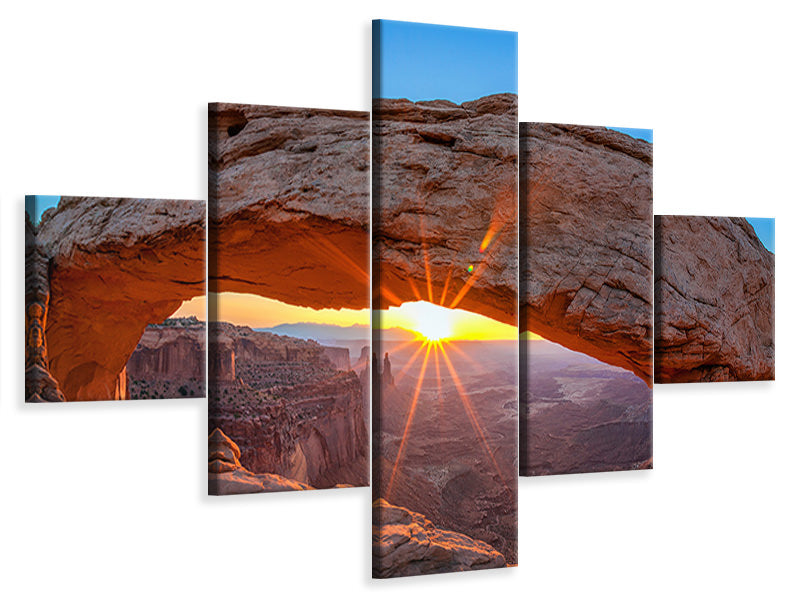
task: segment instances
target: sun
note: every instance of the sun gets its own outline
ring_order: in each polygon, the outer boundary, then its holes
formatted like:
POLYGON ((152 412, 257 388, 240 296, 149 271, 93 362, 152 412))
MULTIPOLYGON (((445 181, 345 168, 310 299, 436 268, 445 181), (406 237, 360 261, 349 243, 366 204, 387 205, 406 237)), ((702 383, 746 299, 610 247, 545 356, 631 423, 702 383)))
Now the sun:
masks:
POLYGON ((430 341, 438 341, 450 338, 453 334, 452 311, 442 306, 422 301, 417 302, 408 303, 408 309, 412 322, 412 326, 414 330, 426 339, 430 341))

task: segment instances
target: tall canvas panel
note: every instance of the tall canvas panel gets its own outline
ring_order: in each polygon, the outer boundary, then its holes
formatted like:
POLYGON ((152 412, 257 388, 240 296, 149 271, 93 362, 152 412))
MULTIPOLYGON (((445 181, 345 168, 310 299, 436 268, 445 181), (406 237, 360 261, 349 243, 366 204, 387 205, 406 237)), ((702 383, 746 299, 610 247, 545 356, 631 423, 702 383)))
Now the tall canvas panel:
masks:
POLYGON ((369 114, 364 112, 234 104, 212 104, 209 108, 209 476, 208 493, 216 495, 368 485, 369 362, 369 114))
POLYGON ((656 246, 655 318, 655 381, 660 383, 775 380, 775 219, 668 215, 662 215, 655 218, 656 246))
POLYGON ((509 32, 377 20, 373 26, 373 576, 379 578, 513 566, 517 561, 517 431, 518 427, 517 260, 517 36, 509 32))
POLYGON ((205 304, 192 301, 205 294, 205 203, 199 201, 126 198, 104 198, 61 196, 27 196, 25 220, 26 279, 25 292, 26 325, 25 356, 26 402, 51 402, 205 397, 206 332, 205 327, 205 304))
POLYGON ((520 450, 522 475, 543 475, 652 468, 653 287, 652 131, 523 122, 520 129, 521 248, 521 395, 520 450))

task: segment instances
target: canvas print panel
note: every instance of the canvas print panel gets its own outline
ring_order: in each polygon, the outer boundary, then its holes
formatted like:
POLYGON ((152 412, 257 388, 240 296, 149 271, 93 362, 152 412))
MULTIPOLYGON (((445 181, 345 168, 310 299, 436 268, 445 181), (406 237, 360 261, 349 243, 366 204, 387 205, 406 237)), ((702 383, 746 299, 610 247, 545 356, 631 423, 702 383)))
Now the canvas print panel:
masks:
POLYGON ((775 248, 774 219, 662 215, 655 218, 656 243, 655 324, 655 379, 657 383, 775 380, 775 248))
POLYGON ((521 363, 524 370, 521 379, 520 474, 541 475, 650 468, 652 464, 652 322, 653 316, 652 131, 537 123, 520 124, 521 182, 521 363))
POLYGON ((209 493, 218 495, 368 485, 369 361, 369 264, 369 114, 362 112, 234 104, 211 104, 209 114, 209 493))
POLYGON ((373 337, 373 576, 379 578, 514 566, 517 561, 517 363, 517 158, 516 33, 383 21, 377 21, 373 30, 373 337))
POLYGON ((123 198, 102 198, 59 196, 27 196, 26 203, 26 402, 40 402, 205 397, 205 305, 188 306, 193 298, 205 295, 205 203, 200 201, 123 198))

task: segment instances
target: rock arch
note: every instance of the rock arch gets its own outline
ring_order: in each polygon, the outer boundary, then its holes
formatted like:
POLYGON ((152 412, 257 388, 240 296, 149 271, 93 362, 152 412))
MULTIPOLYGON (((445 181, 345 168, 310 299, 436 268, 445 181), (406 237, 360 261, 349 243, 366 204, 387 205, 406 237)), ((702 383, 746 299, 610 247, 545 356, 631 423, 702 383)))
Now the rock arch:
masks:
MULTIPOLYGON (((367 113, 214 105, 209 118, 211 187, 218 192, 210 210, 208 290, 252 293, 311 308, 364 308, 368 306, 369 200, 369 134, 367 113), (245 201, 241 189, 250 190, 245 201)), ((517 229, 497 225, 514 222, 516 207, 516 136, 510 135, 489 140, 462 134, 470 128, 512 130, 515 98, 501 95, 458 106, 440 102, 414 104, 398 99, 382 110, 387 117, 375 132, 376 155, 386 160, 377 176, 396 185, 397 194, 412 194, 419 200, 411 212, 389 211, 389 221, 373 244, 373 256, 382 258, 374 273, 390 292, 374 296, 374 306, 385 307, 427 297, 444 302, 512 324, 517 323, 517 229), (477 230, 489 240, 484 252, 459 240, 474 239, 477 230), (419 169, 427 172, 422 188, 402 185, 419 169), (445 173, 445 163, 459 166, 445 173)), ((36 232, 37 244, 49 261, 50 301, 45 334, 51 370, 68 400, 121 397, 120 376, 147 323, 163 321, 187 299, 207 293, 204 277, 205 202, 64 197, 58 208, 46 212, 36 232)), ((650 155, 646 149, 598 128, 567 130, 543 126, 535 130, 523 128, 522 162, 525 229, 521 237, 548 251, 534 254, 541 263, 523 263, 521 299, 527 319, 521 325, 567 346, 632 370, 647 380, 652 341, 652 273, 648 257, 632 256, 627 244, 618 251, 620 261, 616 287, 633 301, 633 311, 599 310, 577 318, 582 286, 558 296, 570 280, 564 274, 584 282, 609 275, 607 260, 578 261, 563 274, 552 243, 557 233, 548 225, 547 210, 568 210, 578 219, 596 218, 598 227, 617 228, 614 214, 585 215, 578 202, 560 206, 549 204, 541 192, 574 183, 577 171, 582 191, 605 181, 596 161, 610 158, 620 165, 619 173, 647 192, 650 155), (557 136, 567 136, 576 155, 585 159, 576 169, 557 168, 557 136), (584 341, 589 314, 597 332, 590 345, 584 341), (535 153, 525 152, 526 143, 542 144, 535 153)), ((653 238, 650 230, 636 233, 636 249, 653 238)), ((568 238, 559 252, 577 251, 578 238, 568 238)), ((632 206, 622 215, 637 220, 639 209, 632 206)), ((392 201, 384 197, 375 200, 384 209, 392 201)))

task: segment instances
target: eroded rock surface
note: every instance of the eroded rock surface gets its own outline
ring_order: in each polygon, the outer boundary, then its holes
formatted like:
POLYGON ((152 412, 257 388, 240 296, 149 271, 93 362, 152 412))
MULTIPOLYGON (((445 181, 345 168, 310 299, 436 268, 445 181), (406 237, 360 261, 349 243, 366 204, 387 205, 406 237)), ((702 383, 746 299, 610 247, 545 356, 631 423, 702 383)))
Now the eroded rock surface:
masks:
POLYGON ((311 308, 364 308, 368 306, 369 182, 369 113, 361 112, 290 108, 216 103, 209 108, 209 181, 211 229, 209 239, 209 290, 249 293, 311 308))
POLYGON ((255 474, 242 467, 240 460, 241 453, 237 445, 219 429, 215 428, 208 436, 209 462, 208 471, 209 475, 208 484, 208 490, 211 495, 220 495, 285 491, 307 490, 313 488, 309 485, 270 473, 255 474))
POLYGON ((380 497, 373 502, 373 576, 381 578, 506 567, 506 561, 502 554, 486 543, 452 531, 439 529, 423 515, 389 503, 380 497))
POLYGON ((520 144, 521 250, 522 254, 520 327, 576 351, 588 354, 604 362, 631 370, 652 385, 653 238, 652 217, 652 144, 604 128, 530 123, 520 123, 520 144))
POLYGON ((774 318, 775 314, 775 284, 774 255, 765 248, 748 222, 742 218, 689 216, 657 216, 656 220, 655 351, 656 383, 715 381, 770 380, 775 378, 774 318))
POLYGON ((26 211, 25 220, 25 242, 26 262, 25 269, 26 277, 25 284, 26 330, 25 353, 25 394, 26 402, 64 402, 65 398, 57 382, 50 373, 46 334, 46 328, 50 296, 48 268, 49 262, 46 257, 36 245, 35 229, 26 211))
POLYGON ((499 94, 458 105, 443 100, 414 102, 402 99, 381 99, 374 102, 373 136, 374 152, 373 160, 375 216, 373 240, 375 307, 385 308, 420 299, 476 312, 510 324, 516 324, 517 304, 517 100, 514 94, 499 94))
POLYGON ((45 211, 36 233, 37 246, 49 260, 50 303, 46 334, 51 371, 68 400, 105 400, 126 398, 124 369, 147 325, 161 322, 178 308, 182 301, 204 293, 204 258, 205 204, 197 201, 62 197, 57 208, 45 211))
POLYGON ((205 397, 206 331, 205 323, 193 317, 167 319, 161 324, 148 325, 126 367, 130 398, 158 398, 205 397))

